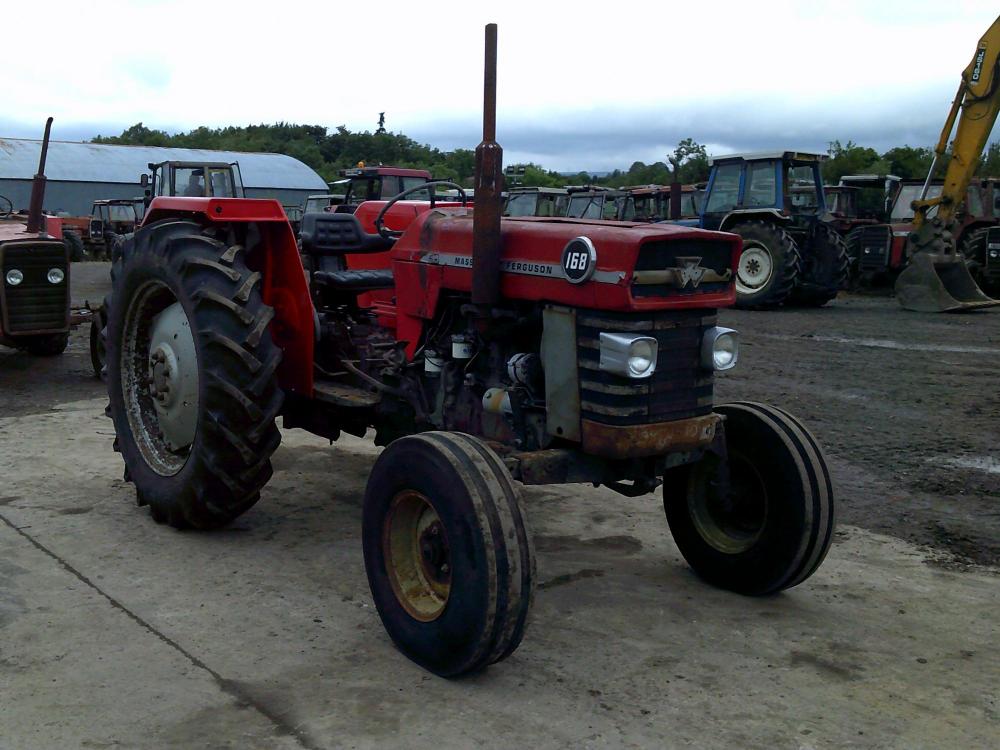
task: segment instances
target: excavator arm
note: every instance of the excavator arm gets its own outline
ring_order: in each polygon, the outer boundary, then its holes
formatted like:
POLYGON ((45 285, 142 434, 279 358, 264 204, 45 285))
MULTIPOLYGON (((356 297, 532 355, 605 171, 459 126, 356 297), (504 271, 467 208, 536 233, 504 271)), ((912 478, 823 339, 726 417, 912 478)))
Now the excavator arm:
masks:
POLYGON ((1000 302, 985 295, 970 275, 964 259, 957 251, 954 233, 956 213, 967 192, 990 134, 1000 112, 1000 17, 998 17, 980 40, 971 62, 962 73, 960 84, 943 129, 920 198, 912 204, 914 211, 914 228, 908 237, 909 264, 896 281, 896 297, 905 309, 928 312, 952 312, 994 306, 1000 302), (943 188, 939 196, 927 199, 927 193, 937 165, 948 157, 948 161, 943 188), (946 150, 953 130, 952 151, 949 159, 946 150), (936 215, 929 219, 928 212, 936 206, 936 215))
POLYGON ((914 202, 915 224, 920 225, 926 220, 927 210, 939 204, 937 215, 944 224, 950 225, 954 220, 958 206, 963 201, 1000 110, 1000 16, 980 39, 974 58, 963 72, 961 81, 939 141, 935 149, 935 155, 922 193, 925 197, 938 162, 945 157, 949 139, 957 118, 958 126, 952 145, 952 155, 947 167, 943 189, 939 197, 914 202))

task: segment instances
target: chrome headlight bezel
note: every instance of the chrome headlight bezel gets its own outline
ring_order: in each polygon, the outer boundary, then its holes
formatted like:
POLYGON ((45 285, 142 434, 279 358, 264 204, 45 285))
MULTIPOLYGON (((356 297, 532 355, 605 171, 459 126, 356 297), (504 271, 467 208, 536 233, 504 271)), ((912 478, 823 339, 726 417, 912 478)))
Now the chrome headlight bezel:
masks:
POLYGON ((655 372, 658 352, 658 341, 653 337, 637 334, 625 334, 600 332, 599 337, 599 369, 611 373, 632 379, 647 379, 655 372))
POLYGON ((47 280, 50 284, 57 285, 61 283, 65 280, 65 273, 62 268, 54 267, 48 270, 46 277, 47 280))
POLYGON ((738 363, 739 355, 739 333, 734 329, 718 326, 707 329, 703 336, 701 348, 701 364, 704 369, 715 371, 723 371, 731 369, 738 363), (718 356, 722 354, 727 356, 718 356))
POLYGON ((15 268, 10 268, 5 275, 5 282, 10 286, 17 286, 23 282, 24 278, 23 272, 19 269, 15 268))

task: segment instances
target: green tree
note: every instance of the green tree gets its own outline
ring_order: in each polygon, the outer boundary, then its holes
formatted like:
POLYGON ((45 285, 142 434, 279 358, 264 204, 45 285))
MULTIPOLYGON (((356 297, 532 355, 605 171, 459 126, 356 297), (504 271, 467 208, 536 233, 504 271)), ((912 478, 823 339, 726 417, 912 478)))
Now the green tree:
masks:
POLYGON ((838 140, 830 142, 828 149, 829 159, 823 163, 822 174, 824 181, 828 184, 836 184, 842 176, 852 174, 873 173, 878 171, 874 166, 881 161, 878 152, 871 148, 860 146, 849 140, 845 145, 838 140))
POLYGON ((891 165, 891 173, 906 179, 913 179, 926 176, 933 158, 933 152, 930 148, 903 146, 889 149, 881 157, 891 165))

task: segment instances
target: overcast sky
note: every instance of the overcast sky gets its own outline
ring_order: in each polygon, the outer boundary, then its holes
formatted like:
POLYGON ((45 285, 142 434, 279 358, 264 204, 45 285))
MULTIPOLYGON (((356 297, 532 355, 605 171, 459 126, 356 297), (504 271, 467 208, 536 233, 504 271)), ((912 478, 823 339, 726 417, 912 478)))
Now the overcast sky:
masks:
POLYGON ((659 160, 682 138, 692 137, 715 153, 783 147, 825 151, 830 139, 851 140, 882 150, 900 144, 934 145, 964 67, 998 11, 996 0, 853 0, 786 2, 553 2, 506 0, 490 4, 470 2, 263 2, 128 0, 101 2, 47 0, 43 13, 24 7, 16 30, 7 11, 0 53, 0 137, 39 137, 46 115, 55 116, 53 138, 82 141, 97 134, 114 135, 135 122, 173 132, 199 127, 285 121, 373 131, 383 110, 388 128, 446 150, 474 147, 481 137, 483 24, 499 23, 498 135, 507 163, 530 160, 560 171, 605 170, 659 160))

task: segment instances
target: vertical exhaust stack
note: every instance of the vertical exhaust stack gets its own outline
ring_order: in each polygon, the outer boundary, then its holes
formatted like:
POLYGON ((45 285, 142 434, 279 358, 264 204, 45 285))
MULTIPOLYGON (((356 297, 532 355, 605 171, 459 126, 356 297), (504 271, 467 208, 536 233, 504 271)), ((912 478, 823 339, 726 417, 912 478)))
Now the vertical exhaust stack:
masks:
POLYGON ((472 301, 476 306, 494 306, 499 300, 501 240, 500 234, 502 193, 504 182, 501 146, 496 141, 496 82, 497 60, 497 25, 490 23, 485 28, 485 54, 483 139, 476 149, 475 195, 474 200, 472 265, 472 301))
POLYGON ((53 117, 49 117, 46 123, 41 150, 38 171, 33 178, 26 233, 39 233, 41 226, 42 210, 46 185, 45 166, 53 117))

